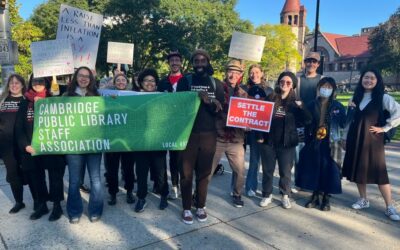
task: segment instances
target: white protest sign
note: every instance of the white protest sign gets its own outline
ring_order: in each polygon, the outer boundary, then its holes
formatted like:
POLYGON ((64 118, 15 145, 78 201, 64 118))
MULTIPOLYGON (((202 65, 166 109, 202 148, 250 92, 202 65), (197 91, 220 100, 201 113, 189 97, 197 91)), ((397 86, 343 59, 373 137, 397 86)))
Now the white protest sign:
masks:
POLYGON ((31 43, 31 46, 33 73, 35 77, 42 77, 62 75, 73 74, 74 72, 73 55, 71 45, 69 41, 65 39, 59 40, 53 40, 34 42, 31 43))
POLYGON ((101 15, 90 12, 62 4, 60 10, 58 27, 57 32, 57 39, 67 39, 71 42, 74 58, 74 67, 77 68, 81 66, 86 66, 92 69, 96 68, 95 67, 100 36, 103 20, 103 16, 101 15))
POLYGON ((107 61, 108 63, 127 64, 132 65, 133 63, 134 44, 129 43, 109 42, 108 41, 107 57, 107 61))
POLYGON ((238 32, 234 32, 231 40, 229 52, 228 56, 234 58, 247 60, 251 61, 260 62, 262 57, 263 52, 266 39, 266 37, 238 32))

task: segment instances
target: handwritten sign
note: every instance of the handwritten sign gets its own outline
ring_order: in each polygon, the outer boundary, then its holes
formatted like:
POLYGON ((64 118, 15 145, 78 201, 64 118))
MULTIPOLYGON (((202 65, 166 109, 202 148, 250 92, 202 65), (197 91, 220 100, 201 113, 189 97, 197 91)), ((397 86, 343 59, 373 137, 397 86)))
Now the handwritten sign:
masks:
POLYGON ((133 63, 134 44, 128 43, 108 42, 107 57, 107 62, 110 63, 127 64, 132 65, 133 63))
POLYGON ((96 61, 99 42, 103 19, 102 15, 97 14, 62 4, 60 10, 59 20, 57 34, 57 39, 66 39, 71 42, 74 59, 74 67, 77 68, 81 66, 86 66, 92 69, 95 68, 96 61))
POLYGON ((249 128, 256 130, 265 132, 269 132, 271 123, 274 105, 274 102, 269 102, 251 99, 241 98, 235 97, 231 97, 229 107, 227 121, 226 125, 230 127, 249 128))
POLYGON ((52 40, 36 42, 32 42, 31 45, 32 60, 33 72, 35 77, 42 77, 62 75, 73 74, 74 72, 73 57, 71 45, 69 41, 64 39, 59 40, 52 40))
POLYGON ((234 32, 231 40, 229 52, 228 56, 234 58, 247 60, 251 61, 260 62, 262 57, 263 52, 266 39, 266 37, 255 35, 238 32, 234 32))

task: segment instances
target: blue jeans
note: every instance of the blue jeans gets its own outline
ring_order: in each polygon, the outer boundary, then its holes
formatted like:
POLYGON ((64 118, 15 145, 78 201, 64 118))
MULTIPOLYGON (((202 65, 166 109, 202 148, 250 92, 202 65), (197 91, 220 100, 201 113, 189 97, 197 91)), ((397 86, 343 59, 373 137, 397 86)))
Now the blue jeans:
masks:
POLYGON ((255 192, 257 191, 258 183, 258 175, 260 164, 260 152, 259 147, 260 147, 259 143, 257 143, 255 135, 256 131, 250 131, 248 135, 248 143, 250 146, 250 157, 249 168, 247 174, 245 186, 245 189, 246 193, 251 190, 255 192))
POLYGON ((79 188, 81 184, 81 171, 86 165, 88 170, 90 179, 91 188, 89 201, 88 208, 88 213, 89 217, 96 216, 101 216, 103 209, 103 193, 100 178, 100 166, 101 162, 102 154, 74 154, 70 155, 66 155, 66 160, 68 165, 69 175, 69 185, 67 203, 67 213, 70 218, 78 218, 82 216, 83 210, 83 204, 79 188))

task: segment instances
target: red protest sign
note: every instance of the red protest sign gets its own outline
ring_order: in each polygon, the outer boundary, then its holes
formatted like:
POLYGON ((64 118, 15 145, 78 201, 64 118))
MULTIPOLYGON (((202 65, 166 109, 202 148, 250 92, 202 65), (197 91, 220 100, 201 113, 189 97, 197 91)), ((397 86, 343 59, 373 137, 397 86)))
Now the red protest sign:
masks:
POLYGON ((231 97, 229 107, 227 121, 227 126, 232 127, 246 128, 248 127, 252 129, 265 132, 269 132, 273 112, 274 104, 273 102, 269 102, 251 99, 241 98, 235 97, 231 97))

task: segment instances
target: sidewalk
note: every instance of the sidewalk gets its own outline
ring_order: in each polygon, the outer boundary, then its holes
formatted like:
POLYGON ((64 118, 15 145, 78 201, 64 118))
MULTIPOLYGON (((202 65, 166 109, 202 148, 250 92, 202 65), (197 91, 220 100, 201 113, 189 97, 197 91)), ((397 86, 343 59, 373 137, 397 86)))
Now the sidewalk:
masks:
MULTIPOLYGON (((5 166, 0 164, 0 250, 5 249, 400 249, 400 222, 390 221, 384 214, 384 202, 376 186, 370 185, 367 190, 372 204, 369 209, 361 211, 351 210, 350 205, 357 199, 357 190, 354 184, 343 180, 343 194, 334 196, 331 202, 332 212, 322 212, 316 209, 305 209, 304 205, 309 194, 301 192, 293 196, 293 208, 287 211, 281 207, 277 190, 277 178, 275 178, 274 202, 266 208, 258 207, 260 197, 250 198, 244 197, 245 207, 237 208, 232 206, 229 194, 229 186, 231 175, 229 165, 225 159, 225 174, 214 177, 210 185, 207 205, 208 221, 204 223, 194 221, 193 225, 185 225, 181 220, 181 199, 170 201, 170 206, 163 211, 158 210, 159 198, 151 193, 147 196, 148 205, 143 213, 137 214, 125 201, 124 191, 119 193, 117 206, 111 207, 105 203, 103 217, 99 223, 90 223, 86 214, 87 202, 85 202, 85 213, 78 225, 70 225, 66 216, 65 203, 63 203, 64 215, 58 222, 47 222, 48 215, 36 221, 30 221, 29 216, 32 211, 32 202, 28 189, 25 190, 25 204, 28 206, 15 216, 7 214, 14 202, 10 188, 5 179, 5 166)), ((400 143, 397 142, 387 146, 387 162, 390 179, 393 186, 393 198, 400 204, 400 143)), ((65 181, 65 191, 68 185, 68 175, 66 170, 65 181)), ((88 196, 83 194, 84 199, 88 201, 88 196)), ((107 200, 107 192, 105 188, 104 193, 107 200)))

